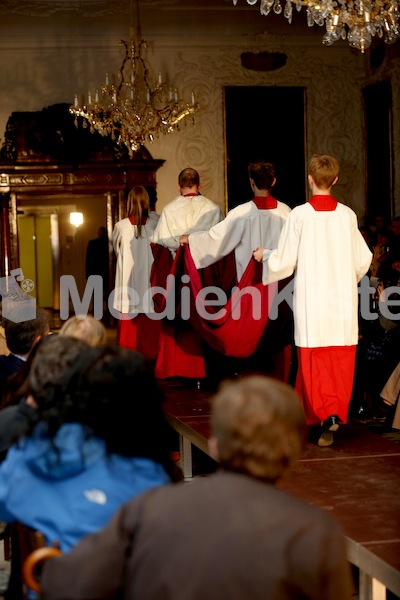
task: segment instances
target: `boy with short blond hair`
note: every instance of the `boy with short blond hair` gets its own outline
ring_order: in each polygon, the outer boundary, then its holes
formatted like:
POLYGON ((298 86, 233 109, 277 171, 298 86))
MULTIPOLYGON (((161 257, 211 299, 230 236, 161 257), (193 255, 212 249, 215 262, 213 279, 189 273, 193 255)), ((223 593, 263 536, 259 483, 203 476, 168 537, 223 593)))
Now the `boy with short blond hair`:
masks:
POLYGON ((257 249, 253 257, 264 264, 263 283, 267 284, 287 277, 294 273, 293 305, 295 326, 295 343, 298 348, 298 370, 296 387, 302 399, 307 424, 321 426, 318 445, 327 447, 333 443, 333 432, 337 430, 340 423, 346 423, 353 384, 356 346, 358 341, 358 283, 369 269, 372 255, 358 228, 356 215, 349 207, 336 201, 331 194, 331 187, 338 181, 339 167, 338 161, 330 155, 322 154, 313 156, 309 162, 308 179, 313 198, 292 210, 282 230, 277 249, 273 250, 257 249))
POLYGON ((339 164, 335 157, 328 155, 313 155, 310 160, 308 166, 308 173, 318 188, 325 189, 329 189, 333 185, 335 180, 337 181, 339 173, 339 164))

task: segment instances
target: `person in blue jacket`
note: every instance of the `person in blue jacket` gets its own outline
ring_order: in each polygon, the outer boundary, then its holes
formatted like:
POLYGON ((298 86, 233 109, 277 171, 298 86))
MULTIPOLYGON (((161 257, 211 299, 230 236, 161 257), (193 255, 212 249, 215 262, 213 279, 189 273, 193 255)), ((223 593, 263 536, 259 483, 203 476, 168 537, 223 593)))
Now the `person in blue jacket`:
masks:
POLYGON ((37 354, 32 364, 30 376, 31 401, 36 404, 39 412, 39 422, 9 450, 6 459, 0 466, 0 520, 7 522, 18 521, 44 533, 47 545, 57 545, 66 553, 85 535, 103 527, 123 503, 147 489, 179 479, 180 473, 170 457, 171 434, 162 407, 163 395, 146 360, 138 353, 117 347, 89 348, 79 358, 59 379, 41 387, 39 374, 52 366, 52 344, 49 340, 37 354))

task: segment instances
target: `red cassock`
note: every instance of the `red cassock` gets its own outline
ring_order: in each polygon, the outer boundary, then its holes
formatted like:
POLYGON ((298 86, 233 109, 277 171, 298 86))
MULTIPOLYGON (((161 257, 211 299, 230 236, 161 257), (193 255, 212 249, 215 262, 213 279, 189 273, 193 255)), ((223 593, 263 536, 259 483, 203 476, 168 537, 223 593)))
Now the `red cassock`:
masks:
POLYGON ((128 319, 121 319, 124 315, 120 313, 120 318, 117 323, 117 333, 116 342, 120 347, 131 349, 141 353, 148 359, 155 360, 158 353, 161 324, 161 320, 153 320, 144 313, 138 313, 134 318, 128 319))

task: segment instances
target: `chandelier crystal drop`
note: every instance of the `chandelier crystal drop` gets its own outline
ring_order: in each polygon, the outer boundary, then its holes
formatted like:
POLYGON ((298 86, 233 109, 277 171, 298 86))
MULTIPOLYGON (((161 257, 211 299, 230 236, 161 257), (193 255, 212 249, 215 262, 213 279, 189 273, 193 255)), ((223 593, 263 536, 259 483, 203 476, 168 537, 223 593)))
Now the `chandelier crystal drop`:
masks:
POLYGON ((171 85, 168 78, 158 74, 158 79, 153 77, 145 59, 147 42, 141 38, 140 24, 138 15, 136 34, 134 29, 131 25, 129 43, 123 40, 119 41, 124 50, 123 61, 117 74, 110 77, 106 75, 104 84, 93 94, 89 92, 86 100, 80 104, 77 94, 69 110, 75 117, 75 125, 79 127, 79 119, 83 118, 82 127, 90 127, 91 133, 97 132, 104 136, 110 136, 115 143, 128 149, 130 155, 139 150, 140 146, 152 141, 160 135, 167 134, 179 129, 190 115, 194 122, 194 114, 198 108, 193 91, 189 95, 189 101, 185 102, 181 97, 177 88, 171 85))
MULTIPOLYGON (((279 15, 282 11, 285 17, 291 24, 294 7, 298 12, 305 6, 307 14, 307 23, 310 28, 315 24, 327 27, 321 43, 328 46, 341 39, 347 39, 350 46, 359 50, 363 53, 370 46, 373 37, 383 38, 385 44, 393 44, 400 36, 400 26, 399 21, 400 15, 399 2, 394 0, 351 0, 347 1, 339 0, 284 0, 284 9, 280 0, 260 0, 260 11, 262 15, 266 16, 272 11, 279 15)), ((255 5, 258 0, 247 0, 248 5, 255 5)), ((237 5, 237 0, 233 0, 233 4, 237 5)))

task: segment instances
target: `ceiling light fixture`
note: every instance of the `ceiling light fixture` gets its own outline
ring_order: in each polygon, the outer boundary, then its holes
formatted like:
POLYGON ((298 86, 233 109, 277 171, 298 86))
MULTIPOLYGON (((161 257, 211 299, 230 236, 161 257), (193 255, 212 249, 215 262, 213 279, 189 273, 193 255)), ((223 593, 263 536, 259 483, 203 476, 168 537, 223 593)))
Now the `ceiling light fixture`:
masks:
POLYGON ((109 136, 120 146, 125 146, 131 155, 139 150, 140 146, 152 141, 161 134, 167 134, 179 129, 187 117, 194 115, 198 107, 193 91, 189 93, 189 102, 184 101, 176 88, 171 83, 170 78, 159 73, 156 82, 145 59, 146 42, 141 36, 138 1, 136 0, 136 31, 133 25, 133 4, 131 0, 131 22, 129 43, 121 39, 120 44, 125 51, 121 66, 116 76, 106 76, 104 85, 92 95, 90 91, 87 98, 81 105, 76 94, 70 111, 75 117, 75 124, 79 126, 79 118, 83 119, 82 123, 85 128, 89 125, 91 133, 98 131, 102 136, 109 136))
MULTIPOLYGON (((321 43, 328 46, 341 39, 347 39, 350 46, 359 50, 363 53, 370 46, 373 37, 383 38, 384 42, 388 44, 394 43, 400 36, 399 13, 399 2, 392 0, 351 0, 347 1, 339 0, 285 0, 284 8, 279 0, 260 0, 260 13, 266 17, 272 10, 277 14, 283 13, 291 24, 294 6, 298 12, 305 6, 307 14, 307 23, 310 28, 315 24, 327 27, 321 43)), ((259 0, 246 0, 249 5, 256 5, 259 0)), ((233 0, 233 4, 237 5, 237 0, 233 0)))

